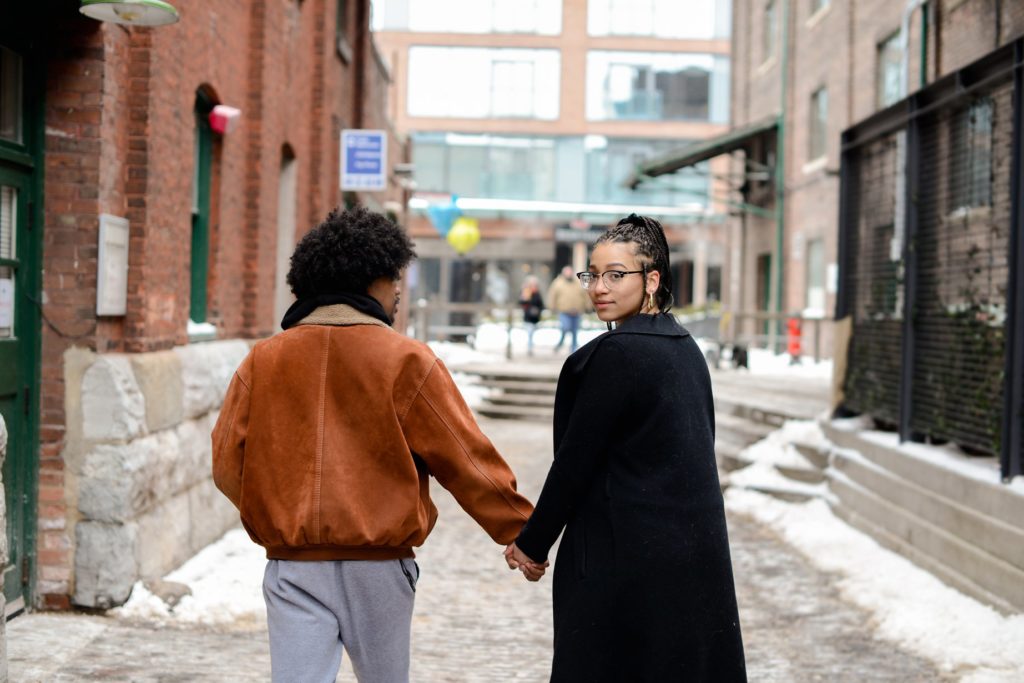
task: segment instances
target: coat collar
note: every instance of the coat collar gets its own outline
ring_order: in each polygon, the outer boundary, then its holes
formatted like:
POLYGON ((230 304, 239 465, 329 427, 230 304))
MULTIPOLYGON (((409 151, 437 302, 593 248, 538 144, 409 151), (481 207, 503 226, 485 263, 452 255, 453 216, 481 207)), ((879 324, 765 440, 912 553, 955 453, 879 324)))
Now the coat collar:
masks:
POLYGON ((387 327, 381 320, 361 312, 346 304, 334 304, 319 307, 300 321, 297 325, 331 325, 336 326, 373 325, 387 327))
POLYGON ((654 315, 638 314, 628 319, 614 329, 596 338, 582 347, 568 358, 563 368, 563 372, 579 373, 583 370, 592 355, 604 340, 621 335, 642 335, 684 338, 691 335, 684 327, 683 328, 672 314, 658 314, 654 315))

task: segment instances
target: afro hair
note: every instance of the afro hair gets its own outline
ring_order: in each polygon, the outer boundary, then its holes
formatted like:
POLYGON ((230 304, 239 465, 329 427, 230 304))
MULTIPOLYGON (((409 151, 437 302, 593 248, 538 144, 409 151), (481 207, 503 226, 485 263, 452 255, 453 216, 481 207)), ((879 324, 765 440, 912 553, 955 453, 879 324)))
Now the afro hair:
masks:
POLYGON ((372 283, 383 277, 398 280, 405 268, 416 256, 412 243, 401 228, 385 216, 358 207, 350 210, 333 209, 323 222, 304 236, 297 245, 291 259, 287 281, 297 299, 318 295, 344 293, 365 294, 372 283))

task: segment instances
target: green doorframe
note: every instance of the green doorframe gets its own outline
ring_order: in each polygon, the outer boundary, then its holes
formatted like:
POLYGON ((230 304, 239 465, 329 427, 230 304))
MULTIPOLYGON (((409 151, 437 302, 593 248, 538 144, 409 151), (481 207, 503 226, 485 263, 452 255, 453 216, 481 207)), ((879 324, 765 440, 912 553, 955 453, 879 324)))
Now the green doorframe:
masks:
MULTIPOLYGON (((19 580, 26 607, 33 604, 36 591, 36 548, 38 496, 41 332, 40 314, 43 234, 44 141, 46 62, 36 40, 5 28, 0 28, 0 44, 18 52, 23 58, 22 144, 0 140, 0 166, 9 174, 23 177, 25 219, 21 232, 15 231, 20 240, 17 253, 19 261, 15 288, 15 333, 20 341, 18 352, 18 381, 22 396, 20 430, 24 441, 20 448, 9 439, 6 466, 21 490, 13 492, 20 497, 19 529, 11 529, 21 536, 19 580)), ((9 496, 12 490, 5 479, 5 493, 9 496)), ((9 435, 15 431, 8 425, 9 435)))
POLYGON ((195 162, 192 211, 190 317, 193 322, 205 322, 207 318, 208 275, 209 257, 209 238, 213 144, 213 132, 209 124, 208 116, 215 103, 201 90, 197 90, 195 105, 195 162))

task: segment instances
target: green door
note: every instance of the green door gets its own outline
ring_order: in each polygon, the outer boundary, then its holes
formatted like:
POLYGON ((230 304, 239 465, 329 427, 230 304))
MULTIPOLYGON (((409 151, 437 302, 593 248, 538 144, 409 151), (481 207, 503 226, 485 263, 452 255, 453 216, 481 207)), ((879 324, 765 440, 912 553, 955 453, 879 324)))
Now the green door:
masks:
POLYGON ((37 163, 31 152, 36 148, 36 132, 28 114, 36 103, 27 102, 24 85, 29 79, 28 61, 22 52, 0 43, 0 409, 7 431, 7 451, 2 470, 6 511, 7 561, 3 567, 3 590, 8 603, 8 613, 29 602, 28 597, 35 521, 35 452, 38 402, 35 397, 38 372, 39 319, 33 301, 39 298, 38 231, 33 231, 38 172, 37 163))

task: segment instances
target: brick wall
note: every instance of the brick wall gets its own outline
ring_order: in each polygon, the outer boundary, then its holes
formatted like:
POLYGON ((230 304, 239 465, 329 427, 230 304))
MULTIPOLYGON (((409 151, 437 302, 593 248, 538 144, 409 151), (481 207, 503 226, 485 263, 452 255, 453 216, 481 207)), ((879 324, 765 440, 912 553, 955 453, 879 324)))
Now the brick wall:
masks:
MULTIPOLYGON (((784 309, 799 310, 805 305, 806 272, 802 246, 814 239, 825 239, 826 263, 835 263, 838 233, 838 177, 841 131, 877 111, 877 45, 899 30, 906 3, 887 0, 832 0, 825 9, 812 16, 810 1, 788 0, 791 10, 786 133, 786 209, 784 309), (808 154, 812 92, 823 86, 828 89, 829 109, 827 153, 824 163, 813 164, 808 154)), ((927 79, 950 73, 1024 33, 1024 3, 1007 0, 933 0, 927 48, 927 79)), ((733 7, 733 34, 732 117, 734 127, 758 121, 780 112, 782 16, 783 0, 775 0, 778 19, 775 56, 765 56, 762 43, 766 1, 760 0, 738 0, 733 7)), ((907 70, 909 90, 913 93, 920 85, 921 12, 917 11, 911 16, 907 70)), ((759 232, 774 231, 774 222, 753 219, 749 224, 761 226, 748 231, 747 260, 743 272, 752 274, 752 253, 770 249, 775 243, 759 232)), ((743 288, 745 305, 749 305, 755 284, 747 283, 743 288)), ((832 309, 834 298, 829 295, 826 310, 832 309)))
MULTIPOLYGON (((196 91, 200 87, 217 102, 242 108, 241 123, 230 133, 214 140, 208 285, 208 318, 222 338, 265 336, 273 331, 277 232, 277 196, 283 149, 288 148, 298 161, 296 238, 320 221, 341 198, 338 188, 338 134, 354 120, 357 100, 368 123, 387 128, 380 91, 386 86, 373 59, 343 61, 335 42, 336 0, 262 0, 209 3, 203 0, 176 0, 182 21, 155 29, 128 29, 83 18, 70 3, 52 3, 35 11, 53 14, 45 20, 47 52, 43 272, 44 317, 42 339, 38 578, 39 603, 51 609, 69 606, 73 546, 68 529, 77 495, 65 480, 66 419, 64 354, 75 346, 98 352, 159 350, 186 343, 190 298, 190 258, 196 91), (95 316, 98 225, 102 212, 127 217, 131 223, 127 315, 101 318, 95 316), (354 71, 358 64, 365 68, 370 97, 358 97, 354 71)), ((349 43, 371 49, 356 19, 368 17, 368 1, 348 3, 349 43)), ((394 187, 376 198, 401 197, 394 187)))

